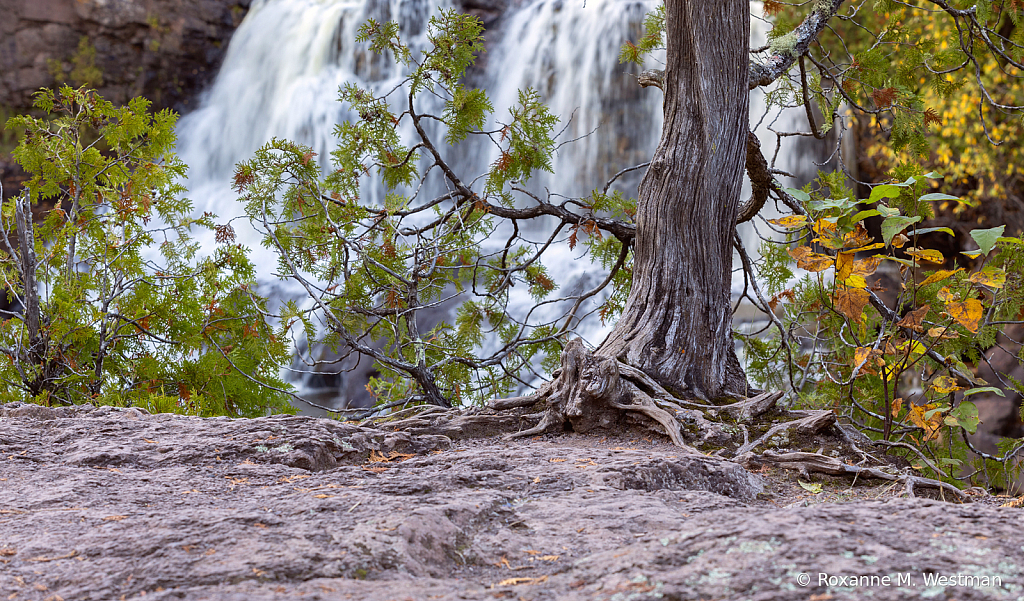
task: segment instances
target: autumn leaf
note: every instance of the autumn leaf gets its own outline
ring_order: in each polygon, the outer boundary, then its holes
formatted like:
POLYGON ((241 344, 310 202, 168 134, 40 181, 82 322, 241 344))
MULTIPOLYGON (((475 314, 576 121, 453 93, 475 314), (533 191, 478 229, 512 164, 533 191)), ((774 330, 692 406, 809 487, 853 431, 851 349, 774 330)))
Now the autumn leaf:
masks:
POLYGON ((908 417, 913 424, 921 428, 925 431, 925 442, 937 437, 938 431, 942 424, 940 412, 933 412, 939 406, 935 404, 929 404, 925 405, 911 405, 908 417))
POLYGON ((806 216, 802 215, 791 215, 793 216, 781 217, 783 218, 769 220, 769 223, 788 229, 794 229, 805 226, 809 222, 806 216))
POLYGON ((943 339, 955 339, 959 338, 959 332, 943 327, 933 327, 928 330, 927 333, 929 337, 943 339))
POLYGON ((981 286, 999 289, 1004 287, 1006 280, 1006 274, 1004 269, 992 267, 985 267, 982 271, 974 273, 969 278, 971 282, 981 286))
POLYGON ((903 405, 904 399, 900 397, 893 400, 891 407, 891 415, 894 419, 898 417, 898 414, 903 405))
POLYGON ((921 261, 937 264, 941 264, 945 262, 945 258, 940 251, 932 249, 922 249, 911 247, 906 250, 906 253, 910 256, 921 261))
POLYGON ((945 302, 951 302, 955 301, 958 297, 947 287, 942 287, 936 294, 937 298, 945 302))
POLYGON ((837 254, 835 263, 836 269, 836 279, 840 281, 844 281, 851 275, 853 268, 853 261, 854 253, 850 252, 841 252, 837 254))
POLYGON ((809 483, 798 479, 798 484, 804 489, 814 494, 820 494, 822 491, 822 485, 819 483, 809 483))
POLYGON ((812 272, 821 272, 833 266, 833 258, 830 256, 812 252, 810 247, 802 246, 789 250, 788 254, 796 260, 799 268, 812 272))
POLYGON ((955 270, 939 270, 929 276, 918 285, 922 287, 944 280, 963 269, 962 267, 955 270))
POLYGON ((909 238, 901 233, 897 233, 891 240, 891 246, 895 248, 903 248, 908 241, 909 243, 909 238))
POLYGON ((843 237, 843 244, 844 248, 854 248, 859 249, 872 244, 874 239, 859 222, 853 231, 846 233, 843 237))
POLYGON ((976 299, 968 299, 963 302, 947 302, 945 307, 948 315, 958 323, 963 326, 969 331, 973 333, 977 333, 980 327, 980 323, 983 316, 983 306, 981 302, 976 299))
POLYGON ((858 275, 862 277, 866 277, 875 273, 884 257, 880 255, 878 255, 865 259, 854 261, 853 268, 853 275, 858 275))
POLYGON ((957 383, 956 379, 949 376, 940 376, 933 381, 931 385, 931 389, 936 391, 939 394, 947 394, 963 389, 957 383))
POLYGON ((836 309, 845 316, 854 321, 859 320, 870 297, 868 291, 863 289, 841 286, 839 286, 833 296, 833 302, 836 309))
POLYGON ((930 305, 925 305, 917 309, 906 314, 897 324, 897 326, 910 328, 917 332, 923 332, 922 324, 930 309, 930 305))

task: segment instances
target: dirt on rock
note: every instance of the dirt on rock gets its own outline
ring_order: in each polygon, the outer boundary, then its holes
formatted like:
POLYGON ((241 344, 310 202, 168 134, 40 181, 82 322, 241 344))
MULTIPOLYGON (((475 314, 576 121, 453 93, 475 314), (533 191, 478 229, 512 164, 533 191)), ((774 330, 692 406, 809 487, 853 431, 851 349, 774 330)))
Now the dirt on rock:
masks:
POLYGON ((258 419, 194 418, 106 407, 51 408, 15 403, 0 407, 0 600, 42 600, 487 599, 751 599, 755 600, 898 599, 1024 599, 1024 511, 988 496, 967 505, 898 497, 900 488, 839 479, 804 481, 793 473, 769 470, 754 474, 727 460, 685 454, 662 440, 597 438, 568 433, 511 441, 489 438, 459 440, 305 417, 279 416, 258 419))

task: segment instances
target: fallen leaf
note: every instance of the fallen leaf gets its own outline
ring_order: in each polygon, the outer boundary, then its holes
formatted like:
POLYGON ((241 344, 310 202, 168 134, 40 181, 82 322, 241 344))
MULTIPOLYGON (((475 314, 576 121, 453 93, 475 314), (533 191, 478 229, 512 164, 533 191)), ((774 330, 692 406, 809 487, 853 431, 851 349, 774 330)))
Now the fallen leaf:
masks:
POLYGON ((556 555, 546 555, 544 556, 538 557, 537 559, 541 561, 546 561, 553 562, 558 560, 560 556, 556 555))
POLYGON ((151 444, 158 444, 158 442, 154 440, 143 438, 144 442, 151 444))
POLYGON ((502 581, 491 587, 498 586, 511 586, 523 584, 531 585, 545 582, 548 580, 548 576, 542 576, 537 578, 525 577, 511 578, 502 581))
POLYGON ((314 495, 314 498, 322 499, 334 497, 336 495, 319 494, 318 495, 314 495))
POLYGON ((819 483, 808 483, 798 479, 798 484, 804 489, 814 494, 820 494, 822 491, 822 485, 819 483))
POLYGON ((550 460, 549 458, 549 462, 555 463, 560 462, 564 462, 568 460, 564 458, 551 458, 550 460))
POLYGON ((4 557, 16 555, 17 552, 15 548, 11 547, 6 547, 1 549, 0 550, 0 556, 4 556, 4 557))
POLYGON ((102 517, 103 521, 120 521, 125 519, 129 516, 123 515, 111 515, 113 516, 108 516, 103 518, 102 517))
POLYGON ((531 550, 524 550, 523 552, 530 555, 534 556, 536 555, 540 555, 541 553, 542 552, 538 551, 530 549, 531 550))

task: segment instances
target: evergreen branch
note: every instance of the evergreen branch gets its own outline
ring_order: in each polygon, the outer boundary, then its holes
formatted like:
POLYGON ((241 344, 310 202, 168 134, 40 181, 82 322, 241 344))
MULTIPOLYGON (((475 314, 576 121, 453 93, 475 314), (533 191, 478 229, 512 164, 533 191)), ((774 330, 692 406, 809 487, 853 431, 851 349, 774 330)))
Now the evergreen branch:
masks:
POLYGON ((764 63, 750 62, 749 69, 749 90, 758 87, 767 86, 786 73, 792 67, 799 57, 807 53, 810 45, 814 42, 825 28, 828 22, 838 11, 844 0, 825 0, 815 3, 815 8, 791 34, 795 36, 792 48, 787 48, 770 56, 764 63))

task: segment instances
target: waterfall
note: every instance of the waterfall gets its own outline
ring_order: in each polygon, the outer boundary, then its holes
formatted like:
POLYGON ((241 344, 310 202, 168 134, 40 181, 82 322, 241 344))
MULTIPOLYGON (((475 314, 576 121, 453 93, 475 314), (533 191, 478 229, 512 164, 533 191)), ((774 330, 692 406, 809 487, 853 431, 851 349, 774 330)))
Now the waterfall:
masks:
MULTIPOLYGON (((379 92, 394 86, 404 76, 390 60, 370 54, 366 44, 355 43, 357 29, 367 18, 398 21, 404 39, 413 49, 426 47, 425 28, 429 16, 436 11, 436 0, 256 0, 231 40, 222 68, 211 88, 202 94, 198 109, 179 120, 179 155, 190 167, 188 191, 198 211, 211 211, 223 221, 243 214, 230 185, 235 164, 250 157, 257 148, 277 136, 311 146, 323 162, 334 146, 333 125, 351 117, 337 98, 340 85, 350 81, 379 92)), ((618 64, 618 52, 623 42, 641 37, 643 16, 657 5, 654 0, 526 0, 508 10, 488 37, 488 51, 469 76, 473 85, 486 88, 495 106, 494 120, 506 120, 519 88, 534 87, 561 121, 559 142, 576 141, 559 147, 554 163, 554 174, 540 174, 531 183, 531 188, 571 196, 602 188, 609 177, 621 169, 650 160, 662 129, 661 92, 636 85, 636 66, 618 64)), ((574 252, 565 245, 553 247, 545 257, 552 277, 565 290, 595 282, 605 274, 577 248, 574 252)), ((469 144, 449 160, 462 172, 478 176, 496 157, 493 147, 469 144)), ((239 219, 233 222, 240 242, 250 248, 257 265, 276 266, 277 256, 261 246, 259 236, 239 219)), ((592 345, 601 341, 607 327, 593 318, 578 330, 592 345)), ((267 272, 260 290, 284 296, 294 293, 286 282, 278 282, 267 272)), ((620 180, 616 186, 627 195, 635 195, 642 170, 620 180)), ((330 386, 349 390, 340 394, 352 403, 361 383, 331 381, 330 386)), ((525 290, 517 290, 513 308, 534 304, 525 290)), ((298 383, 308 389, 309 381, 298 383)))

